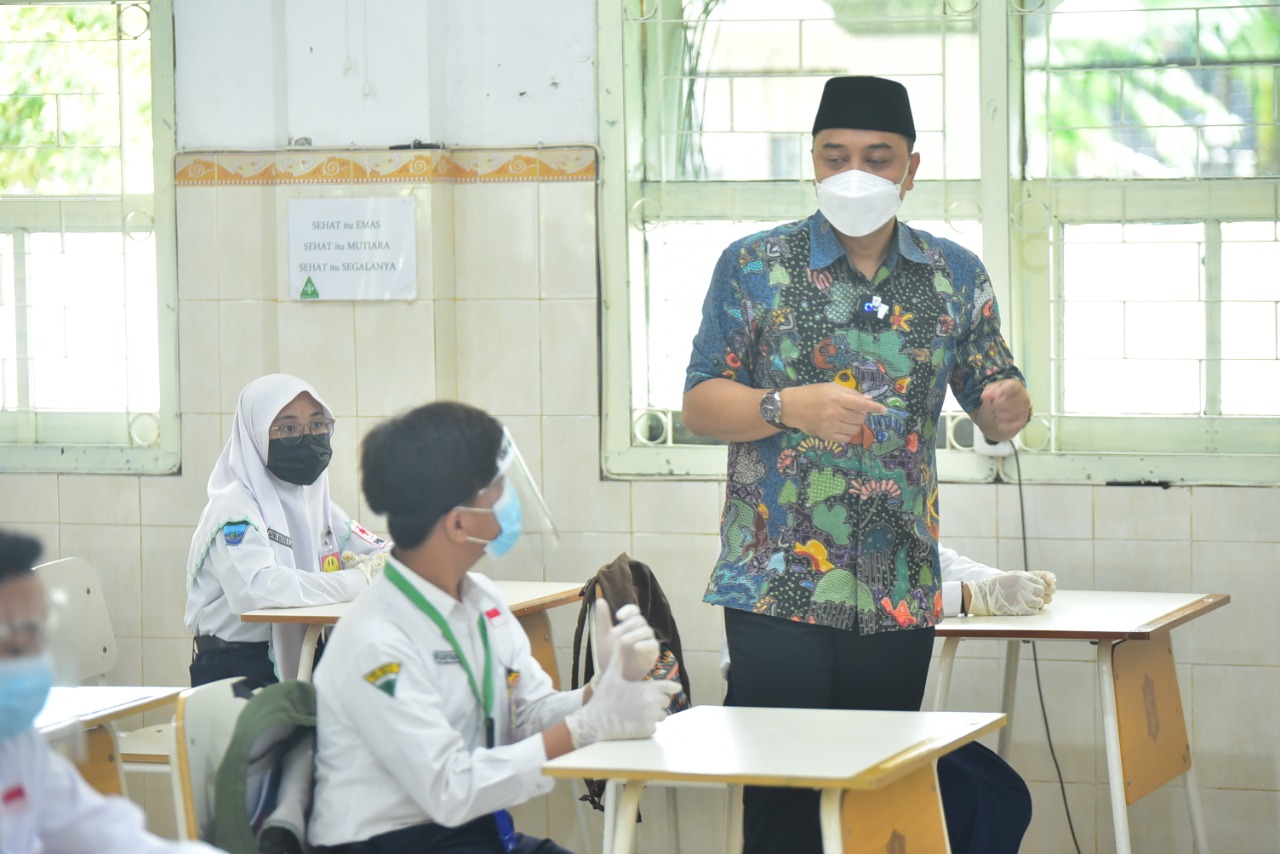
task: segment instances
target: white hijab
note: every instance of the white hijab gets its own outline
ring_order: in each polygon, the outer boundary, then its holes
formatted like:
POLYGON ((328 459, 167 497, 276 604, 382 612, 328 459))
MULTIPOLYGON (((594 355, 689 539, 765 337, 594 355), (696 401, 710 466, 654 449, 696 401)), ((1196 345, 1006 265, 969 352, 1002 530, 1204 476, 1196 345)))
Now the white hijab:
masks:
POLYGON ((270 426, 280 411, 301 393, 308 393, 319 402, 327 418, 333 414, 310 384, 286 374, 268 374, 249 383, 240 393, 229 437, 208 479, 208 501, 193 537, 187 564, 188 591, 212 544, 228 522, 249 521, 265 538, 269 529, 291 540, 292 549, 271 538, 271 542, 277 565, 312 572, 319 572, 322 541, 328 533, 329 549, 336 549, 342 521, 333 515, 326 470, 311 486, 294 485, 278 479, 266 469, 270 426))

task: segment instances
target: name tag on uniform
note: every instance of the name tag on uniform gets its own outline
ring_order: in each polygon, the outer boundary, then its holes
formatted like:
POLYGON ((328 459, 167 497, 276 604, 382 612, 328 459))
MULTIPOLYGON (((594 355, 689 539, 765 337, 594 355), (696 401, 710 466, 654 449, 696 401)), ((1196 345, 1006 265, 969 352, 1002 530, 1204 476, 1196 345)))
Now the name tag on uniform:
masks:
POLYGON ((459 664, 459 656, 457 652, 452 650, 438 650, 433 652, 434 661, 438 664, 459 664))
POLYGON ((273 529, 268 528, 268 536, 269 540, 276 542, 286 547, 291 549, 291 538, 273 529))

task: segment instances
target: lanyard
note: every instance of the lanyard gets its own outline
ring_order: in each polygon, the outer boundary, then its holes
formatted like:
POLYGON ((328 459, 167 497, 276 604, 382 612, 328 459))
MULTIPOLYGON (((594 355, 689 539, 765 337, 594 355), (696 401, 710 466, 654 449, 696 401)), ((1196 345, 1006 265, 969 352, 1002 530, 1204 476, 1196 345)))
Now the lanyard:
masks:
POLYGON ((473 672, 454 633, 442 615, 394 566, 388 563, 383 572, 403 594, 435 623, 452 647, 468 679, 473 694, 484 714, 487 747, 494 747, 494 720, 492 714, 494 700, 492 680, 492 660, 484 614, 479 617, 477 624, 485 654, 483 678, 483 694, 477 684, 473 672))

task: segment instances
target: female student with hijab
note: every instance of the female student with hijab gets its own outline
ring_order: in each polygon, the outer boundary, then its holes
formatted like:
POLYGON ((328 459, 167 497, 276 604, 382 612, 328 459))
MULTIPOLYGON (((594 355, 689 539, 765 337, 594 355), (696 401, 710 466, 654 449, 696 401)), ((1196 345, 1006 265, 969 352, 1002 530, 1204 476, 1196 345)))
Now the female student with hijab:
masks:
POLYGON ((273 373, 250 382, 239 395, 230 435, 208 481, 208 500, 192 540, 187 565, 188 595, 184 621, 194 635, 195 652, 189 669, 193 686, 236 675, 268 683, 296 677, 305 626, 240 622, 242 613, 262 608, 321 605, 353 600, 366 586, 387 543, 356 523, 330 498, 326 469, 331 457, 332 413, 309 384, 295 377, 273 373))
POLYGON ((648 737, 662 718, 678 683, 644 680, 660 651, 654 632, 634 605, 621 608, 616 626, 605 607, 596 610, 601 672, 587 688, 558 693, 531 653, 529 640, 492 581, 471 569, 485 555, 502 561, 521 539, 554 532, 545 509, 509 434, 488 414, 462 403, 437 401, 379 425, 364 439, 361 455, 362 486, 371 510, 385 514, 395 545, 383 571, 337 625, 315 674, 317 717, 316 785, 307 841, 341 854, 389 854, 393 852, 468 854, 565 854, 555 843, 514 833, 506 809, 549 791, 554 784, 540 769, 548 759, 598 740, 648 737))
POLYGON ((89 786, 66 758, 52 749, 33 725, 54 681, 49 636, 49 610, 43 586, 32 569, 41 552, 40 544, 32 538, 0 531, 0 852, 7 854, 213 854, 218 850, 199 842, 170 842, 145 831, 142 812, 125 798, 104 796, 89 786))

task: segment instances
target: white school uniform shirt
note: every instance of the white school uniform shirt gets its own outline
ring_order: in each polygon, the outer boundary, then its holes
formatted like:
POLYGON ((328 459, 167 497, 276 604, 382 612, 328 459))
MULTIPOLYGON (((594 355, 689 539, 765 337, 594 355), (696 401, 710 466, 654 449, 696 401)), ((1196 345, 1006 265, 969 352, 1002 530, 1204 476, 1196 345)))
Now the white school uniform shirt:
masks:
POLYGON ((304 391, 318 401, 327 418, 333 414, 309 383, 286 374, 269 374, 250 382, 240 393, 229 437, 211 473, 207 487, 208 501, 194 533, 187 561, 188 596, 184 619, 194 635, 213 635, 232 642, 272 641, 281 679, 294 679, 306 627, 299 624, 241 623, 242 613, 263 608, 322 605, 350 601, 368 586, 360 570, 321 571, 325 557, 346 550, 367 555, 388 545, 354 522, 331 500, 326 471, 311 485, 295 485, 277 479, 267 469, 270 424, 284 407, 304 391))
POLYGON ((0 743, 0 851, 4 854, 212 854, 220 850, 198 842, 172 842, 150 834, 144 828, 142 812, 135 804, 121 797, 105 797, 88 785, 69 761, 49 747, 37 731, 30 729, 0 743))
POLYGON ((330 846, 361 841, 394 830, 431 821, 452 827, 551 791, 554 782, 540 772, 547 758, 540 733, 582 706, 582 690, 559 693, 533 657, 527 636, 490 579, 472 572, 462 580, 460 602, 390 557, 387 562, 433 605, 450 626, 482 692, 484 654, 477 621, 485 619, 492 658, 495 747, 486 747, 484 714, 454 650, 437 625, 384 574, 378 577, 336 626, 314 675, 317 698, 316 784, 308 836, 310 844, 330 846))

